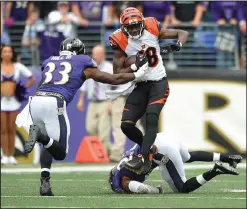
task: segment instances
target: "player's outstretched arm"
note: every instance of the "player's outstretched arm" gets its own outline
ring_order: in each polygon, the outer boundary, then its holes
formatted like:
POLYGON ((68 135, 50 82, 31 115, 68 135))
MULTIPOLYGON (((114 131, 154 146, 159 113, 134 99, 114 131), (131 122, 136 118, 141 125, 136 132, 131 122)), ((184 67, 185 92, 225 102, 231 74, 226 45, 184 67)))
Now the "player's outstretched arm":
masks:
POLYGON ((178 39, 182 45, 187 41, 189 34, 187 31, 176 29, 170 29, 162 28, 159 34, 159 39, 178 39))
POLYGON ((148 64, 147 64, 144 66, 138 71, 134 73, 127 73, 111 74, 104 72, 101 71, 96 68, 87 68, 84 72, 87 78, 91 78, 96 81, 103 83, 114 84, 112 85, 124 84, 130 81, 137 80, 138 80, 145 74, 148 67, 148 64))

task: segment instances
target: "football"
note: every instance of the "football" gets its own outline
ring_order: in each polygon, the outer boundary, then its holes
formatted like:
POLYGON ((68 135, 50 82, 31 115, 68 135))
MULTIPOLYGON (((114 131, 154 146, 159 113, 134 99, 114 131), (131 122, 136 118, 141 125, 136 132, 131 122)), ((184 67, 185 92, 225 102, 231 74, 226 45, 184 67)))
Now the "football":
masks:
POLYGON ((136 60, 136 56, 134 55, 131 56, 125 59, 124 66, 124 68, 126 68, 130 66, 135 63, 136 60))

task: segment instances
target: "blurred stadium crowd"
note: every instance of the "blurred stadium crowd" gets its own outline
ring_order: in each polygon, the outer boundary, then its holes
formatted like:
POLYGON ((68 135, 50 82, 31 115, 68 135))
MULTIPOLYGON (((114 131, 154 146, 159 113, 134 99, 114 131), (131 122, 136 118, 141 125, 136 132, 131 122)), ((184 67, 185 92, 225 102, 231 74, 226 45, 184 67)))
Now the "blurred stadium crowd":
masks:
MULTIPOLYGON (((124 8, 131 6, 138 8, 146 16, 154 16, 166 27, 178 27, 190 31, 191 42, 187 44, 187 58, 178 55, 174 58, 170 56, 166 67, 172 69, 195 66, 214 68, 233 69, 245 69, 246 39, 246 2, 219 2, 167 1, 162 2, 136 1, 106 1, 102 2, 90 1, 81 2, 77 1, 40 1, 36 2, 28 1, 14 1, 12 2, 2 2, 1 41, 2 44, 11 44, 15 46, 20 58, 28 65, 39 65, 41 61, 54 54, 61 41, 64 37, 73 36, 78 36, 89 45, 89 53, 95 44, 102 43, 108 48, 108 35, 115 29, 119 28, 119 15, 124 8), (192 55, 196 55, 193 60, 190 59, 192 55), (26 61, 29 58, 33 58, 26 61)), ((111 54, 110 49, 107 53, 107 59, 110 60, 111 54)))
MULTIPOLYGON (((39 69, 41 62, 53 55, 57 55, 60 44, 66 37, 79 37, 86 45, 86 53, 94 58, 98 65, 100 70, 107 71, 111 68, 112 52, 108 40, 109 34, 120 27, 119 18, 121 11, 130 6, 138 8, 144 15, 144 17, 153 16, 165 27, 170 28, 180 28, 188 31, 190 34, 189 38, 182 50, 173 54, 163 57, 165 66, 168 70, 185 69, 233 70, 246 69, 246 20, 247 2, 225 2, 221 1, 215 2, 175 1, 154 2, 144 1, 86 1, 82 2, 76 1, 12 1, 10 2, 1 2, 1 45, 11 45, 17 53, 17 60, 31 69, 39 69)), ((96 83, 89 82, 82 87, 80 96, 77 102, 77 109, 84 112, 84 98, 86 94, 89 102, 88 108, 90 109, 90 105, 102 113, 106 113, 104 118, 99 119, 99 128, 103 131, 98 133, 108 151, 113 155, 109 157, 113 161, 118 161, 124 149, 125 137, 120 129, 121 114, 125 101, 126 94, 113 102, 106 101, 103 106, 102 101, 107 100, 100 95, 104 95, 104 90, 117 88, 109 85, 104 87, 100 87, 101 91, 95 100, 93 96, 92 89, 98 88, 96 83), (109 148, 108 143, 110 126, 106 126, 111 119, 113 125, 112 129, 114 137, 120 139, 116 143, 109 148)), ((94 124, 95 119, 93 114, 88 114, 86 120, 87 132, 92 135, 97 135, 90 124, 94 124)), ((173 40, 162 40, 161 45, 173 40)))

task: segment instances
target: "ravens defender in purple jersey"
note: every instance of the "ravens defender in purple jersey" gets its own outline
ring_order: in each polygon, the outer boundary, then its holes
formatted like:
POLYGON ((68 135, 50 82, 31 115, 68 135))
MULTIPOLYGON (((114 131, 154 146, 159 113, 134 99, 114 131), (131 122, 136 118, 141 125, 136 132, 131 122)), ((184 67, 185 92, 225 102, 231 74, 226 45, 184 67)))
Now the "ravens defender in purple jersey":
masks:
POLYGON ((29 104, 29 110, 33 123, 30 127, 28 140, 25 144, 25 152, 28 153, 32 151, 36 141, 42 144, 43 148, 40 159, 41 163, 41 181, 40 194, 49 196, 53 195, 50 184, 50 170, 52 162, 52 157, 56 160, 64 160, 68 151, 68 141, 70 133, 70 127, 66 109, 67 106, 72 100, 77 91, 82 85, 86 79, 90 78, 96 81, 115 85, 119 84, 123 84, 133 80, 141 79, 148 69, 148 62, 144 65, 135 73, 109 74, 98 70, 95 61, 90 57, 85 54, 85 47, 82 41, 76 38, 67 38, 61 44, 59 56, 52 56, 44 61, 41 67, 42 73, 42 77, 40 85, 36 93, 32 98, 29 104))
POLYGON ((237 164, 241 162, 242 158, 240 155, 231 155, 219 153, 215 153, 200 151, 188 152, 188 150, 181 142, 174 140, 172 141, 164 140, 164 133, 158 133, 154 145, 156 145, 158 149, 158 153, 153 156, 151 168, 145 174, 137 174, 125 168, 124 164, 139 154, 141 150, 139 145, 136 145, 125 153, 117 166, 116 166, 110 171, 109 182, 112 190, 117 193, 137 193, 141 194, 145 193, 154 194, 163 193, 161 186, 154 187, 146 184, 144 182, 148 176, 153 170, 154 168, 158 167, 162 178, 174 192, 187 193, 191 192, 197 189, 207 182, 214 178, 216 176, 223 174, 238 175, 236 168, 237 164), (212 169, 196 177, 193 177, 187 180, 185 176, 184 167, 184 163, 189 163, 195 161, 205 161, 203 162, 222 161, 220 162, 216 162, 212 169))

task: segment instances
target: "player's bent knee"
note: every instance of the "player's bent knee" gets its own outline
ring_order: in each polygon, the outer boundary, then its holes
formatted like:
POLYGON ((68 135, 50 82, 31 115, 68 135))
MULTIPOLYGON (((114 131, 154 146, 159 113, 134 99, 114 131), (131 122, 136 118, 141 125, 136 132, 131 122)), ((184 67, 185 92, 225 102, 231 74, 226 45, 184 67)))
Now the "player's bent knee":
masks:
POLYGON ((61 161, 65 159, 66 156, 66 152, 65 151, 61 151, 61 152, 55 154, 55 156, 53 153, 53 157, 56 161, 57 160, 61 161))
POLYGON ((123 132, 124 133, 131 131, 132 131, 132 130, 135 126, 135 124, 133 123, 122 121, 121 125, 121 129, 123 132))

